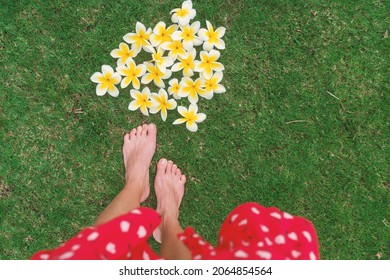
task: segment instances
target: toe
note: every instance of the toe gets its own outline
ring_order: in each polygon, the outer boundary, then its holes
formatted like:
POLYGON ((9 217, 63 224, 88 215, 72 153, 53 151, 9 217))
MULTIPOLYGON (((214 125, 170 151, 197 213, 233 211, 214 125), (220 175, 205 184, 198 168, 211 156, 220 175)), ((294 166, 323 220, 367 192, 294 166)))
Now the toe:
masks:
POLYGON ((144 136, 148 135, 147 134, 147 131, 148 125, 144 124, 143 123, 142 128, 141 135, 144 136))
POLYGON ((136 135, 139 136, 141 135, 142 130, 142 126, 138 126, 137 128, 136 135))
POLYGON ((167 175, 168 174, 172 173, 172 169, 173 163, 171 160, 168 160, 166 171, 167 175))
POLYGON ((155 136, 157 133, 157 128, 155 124, 151 123, 152 124, 149 124, 147 129, 148 131, 148 136, 155 136))
POLYGON ((176 172, 176 176, 180 179, 182 174, 180 169, 178 168, 176 172))
POLYGON ((130 133, 126 133, 124 136, 124 142, 131 140, 130 139, 130 133))
POLYGON ((178 168, 176 164, 173 164, 172 167, 172 174, 175 175, 177 171, 178 168))
POLYGON ((166 159, 165 158, 161 158, 158 163, 157 166, 157 171, 158 173, 162 172, 164 174, 166 171, 167 165, 168 163, 166 159))
POLYGON ((185 175, 181 175, 180 181, 184 184, 186 181, 186 176, 185 175))
POLYGON ((133 128, 130 133, 130 139, 134 137, 135 137, 137 130, 134 128, 133 128))

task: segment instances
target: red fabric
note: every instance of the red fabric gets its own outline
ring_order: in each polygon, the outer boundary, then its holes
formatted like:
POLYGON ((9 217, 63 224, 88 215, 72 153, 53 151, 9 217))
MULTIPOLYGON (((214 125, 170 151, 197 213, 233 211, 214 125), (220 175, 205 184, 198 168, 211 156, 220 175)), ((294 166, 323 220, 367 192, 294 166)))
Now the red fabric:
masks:
MULTIPOLYGON (((178 237, 191 251, 193 259, 268 259, 278 260, 291 259, 319 259, 319 253, 317 236, 313 225, 306 219, 293 216, 276 208, 267 208, 255 203, 246 203, 238 207, 230 213, 222 225, 218 239, 218 246, 214 247, 202 239, 190 226, 178 237)), ((36 260, 57 259, 135 259, 139 260, 148 259, 161 259, 148 245, 147 240, 160 223, 160 215, 155 211, 148 208, 140 207, 128 213, 97 227, 87 228, 61 246, 53 250, 39 251, 31 257, 36 260)))

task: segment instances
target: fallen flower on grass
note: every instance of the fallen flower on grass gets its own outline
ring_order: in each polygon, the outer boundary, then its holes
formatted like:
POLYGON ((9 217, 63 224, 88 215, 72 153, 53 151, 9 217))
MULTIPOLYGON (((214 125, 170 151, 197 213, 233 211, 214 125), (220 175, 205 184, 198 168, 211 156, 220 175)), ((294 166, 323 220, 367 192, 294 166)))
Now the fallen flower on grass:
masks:
POLYGON ((139 89, 140 87, 140 82, 138 78, 144 75, 146 71, 146 66, 142 64, 138 65, 137 66, 132 58, 128 58, 125 65, 119 66, 118 66, 116 70, 120 75, 124 76, 121 83, 121 88, 126 88, 129 84, 133 85, 135 89, 139 89))
POLYGON ((195 104, 190 104, 189 108, 188 109, 182 106, 178 106, 178 110, 179 114, 183 116, 183 118, 179 118, 172 123, 175 125, 179 124, 186 123, 186 127, 189 131, 194 132, 198 131, 198 127, 197 123, 203 122, 206 118, 206 114, 202 113, 198 113, 198 106, 195 104))
POLYGON ((173 99, 168 99, 168 95, 166 91, 164 89, 160 89, 158 93, 159 94, 153 93, 152 92, 151 97, 152 105, 151 103, 150 113, 155 114, 161 111, 161 116, 163 121, 166 121, 167 117, 167 110, 174 110, 177 106, 177 102, 173 99))
POLYGON ((141 92, 137 90, 130 90, 130 94, 133 99, 134 97, 134 100, 129 104, 128 109, 132 111, 136 111, 139 107, 141 111, 144 115, 148 116, 148 108, 152 107, 152 103, 150 100, 150 95, 151 95, 150 91, 148 87, 145 87, 141 92))
POLYGON ((96 72, 90 77, 91 81, 98 84, 96 88, 96 94, 99 96, 103 96, 107 91, 111 96, 116 97, 119 95, 119 91, 117 87, 115 85, 120 83, 121 81, 121 77, 119 73, 114 73, 114 71, 112 67, 108 65, 103 65, 102 68, 102 72, 96 72))

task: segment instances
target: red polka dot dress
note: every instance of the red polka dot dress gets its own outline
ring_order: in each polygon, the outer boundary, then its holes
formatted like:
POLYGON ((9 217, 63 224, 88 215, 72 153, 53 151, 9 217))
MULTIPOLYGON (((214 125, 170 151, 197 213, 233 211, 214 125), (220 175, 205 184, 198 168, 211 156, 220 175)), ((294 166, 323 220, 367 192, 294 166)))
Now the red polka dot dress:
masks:
MULTIPOLYGON (((238 207, 230 213, 222 225, 218 237, 218 244, 216 248, 206 241, 190 227, 177 237, 191 250, 193 260, 208 259, 223 260, 234 259, 295 260, 312 260, 319 259, 319 250, 317 236, 313 225, 307 220, 301 217, 296 217, 275 208, 267 208, 255 203, 246 203, 238 207)), ((71 259, 75 260, 110 259, 121 259, 144 260, 162 259, 148 245, 147 240, 159 225, 161 219, 157 211, 147 208, 141 207, 96 227, 88 227, 56 249, 40 251, 33 255, 31 259, 40 260, 59 260, 71 259)))

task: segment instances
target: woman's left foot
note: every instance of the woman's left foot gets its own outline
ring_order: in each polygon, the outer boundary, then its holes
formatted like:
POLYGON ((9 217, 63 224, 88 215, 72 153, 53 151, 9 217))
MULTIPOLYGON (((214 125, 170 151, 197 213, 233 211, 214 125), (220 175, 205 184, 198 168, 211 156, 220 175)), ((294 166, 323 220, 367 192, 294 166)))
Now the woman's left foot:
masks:
POLYGON ((149 169, 156 147, 157 127, 153 124, 146 125, 145 124, 133 129, 124 136, 123 154, 126 173, 125 175, 126 183, 125 187, 139 188, 140 202, 145 201, 149 195, 150 191, 149 178, 149 169))

